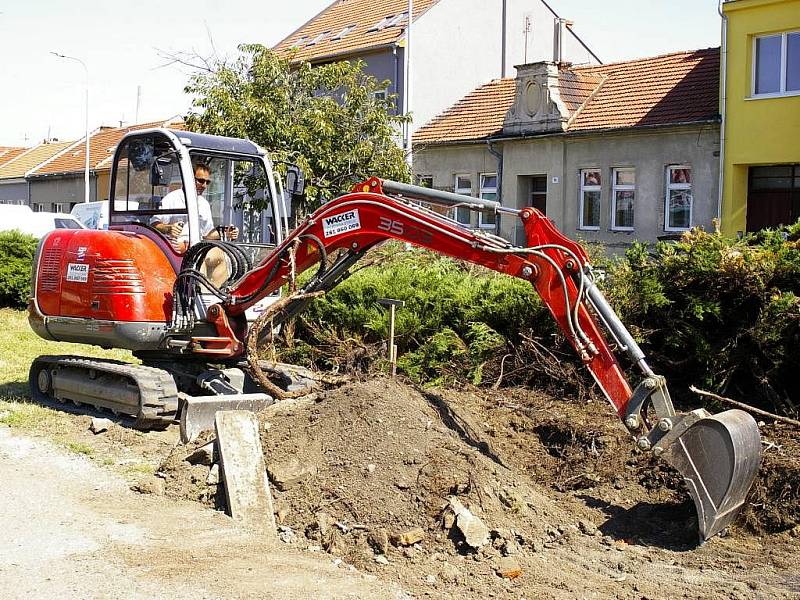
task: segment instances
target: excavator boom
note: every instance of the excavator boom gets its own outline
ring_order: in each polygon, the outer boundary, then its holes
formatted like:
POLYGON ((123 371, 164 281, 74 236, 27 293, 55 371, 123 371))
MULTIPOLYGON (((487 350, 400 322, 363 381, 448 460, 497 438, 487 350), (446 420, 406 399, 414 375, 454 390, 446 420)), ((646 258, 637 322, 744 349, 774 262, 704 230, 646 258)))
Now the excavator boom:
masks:
MULTIPOLYGON (((317 264, 318 271, 303 290, 310 292, 284 310, 284 316, 298 313, 309 301, 309 295, 332 288, 346 276, 347 269, 372 248, 389 239, 400 240, 531 282, 561 329, 642 451, 654 451, 682 474, 697 508, 700 538, 705 541, 727 526, 740 510, 760 464, 760 436, 754 419, 744 411, 730 410, 714 416, 702 409, 683 414, 675 413, 664 379, 649 369, 644 354, 595 285, 587 255, 579 245, 562 235, 544 215, 534 208, 504 209, 498 203, 372 178, 355 186, 352 192, 325 204, 293 231, 269 256, 229 287, 220 308, 231 320, 268 294, 284 285, 291 277, 317 264), (502 238, 464 228, 445 216, 412 202, 411 198, 444 205, 507 213, 521 220, 526 236, 526 246, 517 248, 502 238), (641 373, 641 381, 632 388, 601 330, 601 325, 641 373), (329 267, 327 258, 338 250, 340 257, 329 267)), ((217 320, 220 336, 233 336, 227 319, 217 320)), ((229 345, 241 351, 243 343, 229 345)))

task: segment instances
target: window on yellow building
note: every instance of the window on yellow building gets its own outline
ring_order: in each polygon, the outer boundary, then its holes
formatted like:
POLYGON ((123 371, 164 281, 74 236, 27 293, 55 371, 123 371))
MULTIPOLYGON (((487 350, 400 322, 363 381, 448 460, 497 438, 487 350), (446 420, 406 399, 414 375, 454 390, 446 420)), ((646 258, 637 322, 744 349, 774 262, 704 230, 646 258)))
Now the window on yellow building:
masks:
POLYGON ((785 32, 785 33, 756 37, 754 41, 753 52, 753 92, 754 96, 769 95, 777 95, 800 92, 800 32, 785 32))

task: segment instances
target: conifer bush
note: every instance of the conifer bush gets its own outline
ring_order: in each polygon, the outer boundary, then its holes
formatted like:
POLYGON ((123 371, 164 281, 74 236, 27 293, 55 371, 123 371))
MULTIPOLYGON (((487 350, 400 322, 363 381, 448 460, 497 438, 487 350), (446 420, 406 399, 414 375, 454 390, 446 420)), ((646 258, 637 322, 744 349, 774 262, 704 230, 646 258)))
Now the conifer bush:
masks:
POLYGON ((31 293, 31 275, 33 258, 39 241, 32 236, 12 230, 10 231, 0 232, 0 306, 5 307, 24 308, 31 293))

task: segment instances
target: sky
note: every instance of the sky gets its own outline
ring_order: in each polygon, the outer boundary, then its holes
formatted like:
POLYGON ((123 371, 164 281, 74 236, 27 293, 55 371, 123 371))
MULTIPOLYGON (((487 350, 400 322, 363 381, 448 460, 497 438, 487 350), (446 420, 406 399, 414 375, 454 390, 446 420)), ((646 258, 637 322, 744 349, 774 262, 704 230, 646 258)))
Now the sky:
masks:
MULTIPOLYGON (((186 114, 192 100, 182 92, 191 70, 179 65, 168 65, 166 55, 190 51, 202 55, 235 56, 237 44, 255 42, 272 46, 327 6, 333 0, 138 0, 134 2, 123 0, 0 0, 0 145, 33 145, 48 137, 69 140, 81 138, 85 129, 86 74, 80 63, 54 56, 51 51, 78 58, 87 65, 89 80, 89 126, 131 124, 138 123, 186 114)), ((574 30, 603 61, 610 62, 682 50, 712 47, 720 44, 720 21, 715 0, 547 0, 556 12, 575 23, 574 30)))

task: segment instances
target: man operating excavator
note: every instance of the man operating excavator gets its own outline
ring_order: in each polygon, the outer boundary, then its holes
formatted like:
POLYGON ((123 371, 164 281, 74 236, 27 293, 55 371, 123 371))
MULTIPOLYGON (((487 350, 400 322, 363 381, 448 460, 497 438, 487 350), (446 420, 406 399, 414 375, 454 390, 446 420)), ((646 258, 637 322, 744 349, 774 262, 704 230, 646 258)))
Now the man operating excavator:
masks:
MULTIPOLYGON (((193 164, 194 179, 197 196, 198 218, 201 238, 209 240, 220 240, 222 236, 220 230, 214 226, 211 208, 209 202, 203 195, 211 182, 211 174, 209 166, 203 162, 198 161, 193 164)), ((180 253, 185 252, 189 244, 188 230, 185 226, 185 214, 177 214, 157 215, 151 219, 151 224, 168 238, 175 249, 180 253)), ((227 262, 223 252, 215 248, 209 252, 204 262, 204 266, 207 276, 217 285, 227 278, 228 271, 227 262)), ((186 211, 186 201, 183 189, 179 188, 164 196, 161 202, 161 208, 165 210, 170 209, 178 211, 186 211)), ((225 236, 228 241, 235 241, 239 235, 239 231, 236 226, 225 227, 225 236)))

